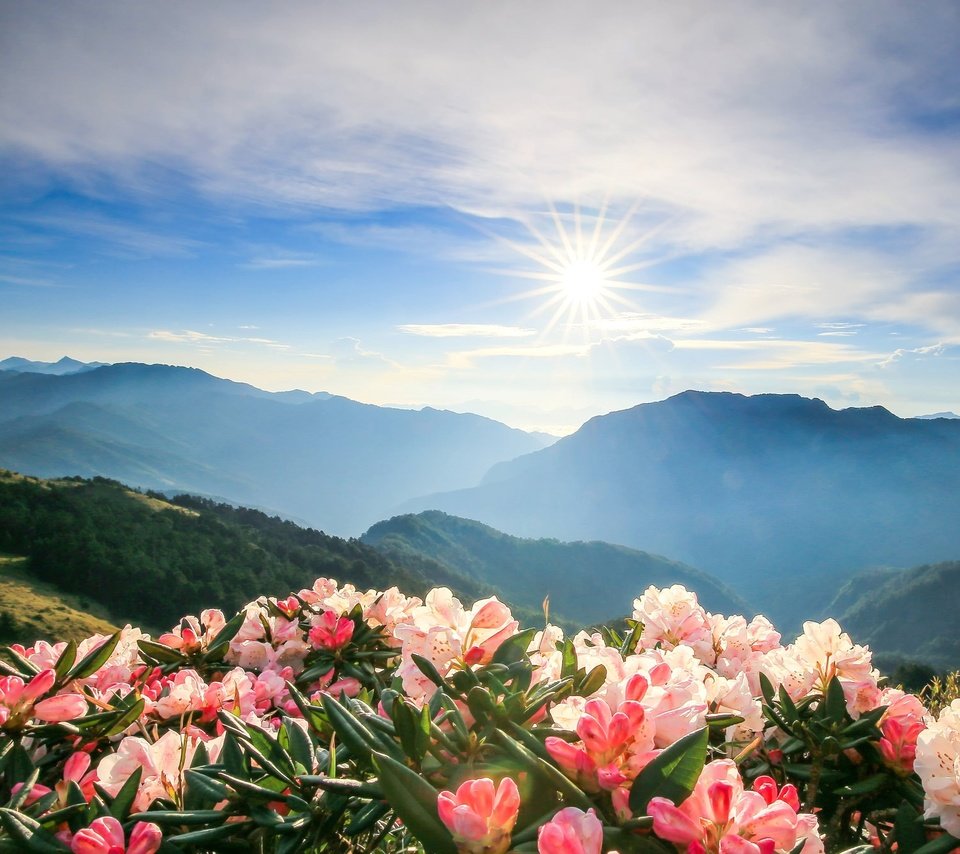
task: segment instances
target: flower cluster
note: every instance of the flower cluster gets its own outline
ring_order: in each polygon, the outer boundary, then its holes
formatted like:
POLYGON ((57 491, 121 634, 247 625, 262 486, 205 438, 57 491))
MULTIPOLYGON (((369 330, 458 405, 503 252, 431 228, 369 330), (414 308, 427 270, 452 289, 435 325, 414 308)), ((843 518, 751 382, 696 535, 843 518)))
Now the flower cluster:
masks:
POLYGON ((0 841, 52 850, 151 854, 166 844, 297 850, 349 851, 366 839, 367 850, 401 851, 419 843, 428 851, 475 854, 631 851, 655 847, 694 854, 816 854, 873 840, 890 850, 897 840, 945 831, 960 838, 960 700, 933 721, 918 698, 883 685, 867 648, 853 643, 834 620, 804 623, 802 634, 787 645, 767 619, 709 614, 684 587, 648 588, 636 600, 625 634, 610 628, 567 636, 556 626, 522 630, 507 605, 492 597, 466 607, 446 588, 433 589, 423 599, 320 580, 283 599, 259 598, 231 619, 216 609, 187 617, 155 640, 130 625, 110 637, 12 647, 0 688, 0 841))

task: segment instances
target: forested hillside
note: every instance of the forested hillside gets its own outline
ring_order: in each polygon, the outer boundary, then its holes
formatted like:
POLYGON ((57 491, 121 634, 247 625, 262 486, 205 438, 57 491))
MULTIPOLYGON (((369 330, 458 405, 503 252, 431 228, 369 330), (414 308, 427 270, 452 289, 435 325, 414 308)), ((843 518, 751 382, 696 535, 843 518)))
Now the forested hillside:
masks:
POLYGON ((858 575, 842 588, 828 610, 850 634, 887 659, 900 659, 923 662, 938 669, 956 669, 960 664, 960 632, 957 627, 957 616, 960 611, 960 561, 951 561, 904 570, 875 570, 858 575))
POLYGON ((80 594, 115 613, 156 628, 167 628, 184 614, 215 606, 231 613, 259 595, 282 595, 312 584, 321 575, 362 588, 399 586, 410 594, 422 594, 432 587, 445 584, 468 600, 491 595, 491 589, 422 556, 410 555, 401 562, 355 540, 344 540, 254 511, 186 496, 171 499, 137 493, 118 483, 102 479, 46 481, 0 471, 0 552, 29 558, 29 575, 66 592, 80 594))
POLYGON ((747 604, 715 578, 692 567, 663 557, 603 542, 563 542, 551 539, 525 539, 511 536, 486 525, 434 510, 414 515, 399 516, 372 526, 362 539, 400 560, 418 554, 441 562, 503 592, 507 598, 535 608, 549 594, 552 614, 581 623, 596 623, 621 615, 623 607, 650 585, 667 586, 678 583, 696 591, 703 606, 717 613, 744 613, 750 610, 747 604))

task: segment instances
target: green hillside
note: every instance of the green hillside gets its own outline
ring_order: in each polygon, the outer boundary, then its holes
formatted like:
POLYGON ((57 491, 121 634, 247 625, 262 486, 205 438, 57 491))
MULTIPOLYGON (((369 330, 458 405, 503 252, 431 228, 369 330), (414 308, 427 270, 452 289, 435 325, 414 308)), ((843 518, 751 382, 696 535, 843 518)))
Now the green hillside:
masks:
MULTIPOLYGON (((86 602, 147 626, 166 629, 184 615, 215 606, 231 613, 259 595, 282 595, 312 584, 317 577, 326 576, 364 588, 398 585, 407 594, 422 594, 435 585, 448 585, 467 602, 492 594, 492 589, 435 561, 416 555, 390 557, 356 540, 344 540, 252 510, 186 496, 168 500, 157 494, 141 494, 113 481, 73 479, 48 481, 0 471, 0 552, 24 556, 29 562, 20 565, 21 578, 54 586, 46 590, 79 596, 86 602)), ((0 608, 0 617, 8 626, 31 601, 12 597, 0 608)), ((46 627, 40 636, 54 636, 53 630, 46 627)))
POLYGON ((960 611, 960 561, 952 561, 902 570, 875 570, 856 576, 841 589, 829 610, 858 643, 867 644, 886 659, 899 659, 922 662, 938 669, 956 669, 960 664, 960 632, 957 627, 957 615, 960 611))
POLYGON ((629 612, 632 601, 649 585, 666 586, 679 583, 696 592, 707 610, 728 614, 748 611, 748 606, 718 580, 690 566, 652 554, 602 542, 562 542, 552 539, 527 539, 511 536, 481 523, 448 515, 439 511, 428 511, 415 515, 399 516, 372 526, 361 539, 397 559, 416 554, 440 561, 502 591, 506 598, 536 608, 548 594, 552 614, 583 623, 599 622, 629 612))
POLYGON ((112 634, 121 623, 85 597, 64 595, 55 587, 32 578, 28 571, 26 558, 0 554, 0 645, 19 643, 26 645, 40 638, 78 641, 97 633, 112 634))

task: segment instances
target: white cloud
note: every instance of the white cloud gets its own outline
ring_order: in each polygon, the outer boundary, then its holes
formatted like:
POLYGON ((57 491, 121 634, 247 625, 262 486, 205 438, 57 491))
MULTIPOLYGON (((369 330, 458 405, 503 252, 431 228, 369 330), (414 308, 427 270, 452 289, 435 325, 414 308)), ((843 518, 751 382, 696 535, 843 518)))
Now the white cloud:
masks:
POLYGON ((899 348, 884 359, 878 363, 878 367, 884 368, 889 366, 908 357, 917 358, 921 358, 931 356, 939 356, 945 353, 947 349, 943 343, 937 343, 932 345, 923 346, 915 348, 899 348))
POLYGON ((358 209, 404 204, 448 205, 473 213, 513 214, 543 199, 587 198, 610 192, 622 202, 640 198, 683 215, 664 237, 693 246, 729 245, 751 235, 905 223, 953 225, 960 172, 952 135, 922 135, 906 116, 948 108, 959 83, 955 47, 959 13, 953 4, 927 4, 922 15, 893 2, 787 5, 746 2, 732 8, 703 1, 680 4, 485 3, 457 9, 441 3, 379 4, 375 15, 352 5, 297 3, 257 7, 220 3, 69 7, 52 12, 29 4, 9 6, 1 72, 16 83, 0 97, 0 148, 33 155, 66 172, 107 168, 154 187, 146 166, 174 162, 205 192, 265 201, 358 209))
POLYGON ((529 328, 491 324, 477 324, 448 323, 444 324, 406 324, 396 327, 399 331, 414 335, 427 337, 444 338, 478 337, 491 338, 523 338, 530 337, 536 334, 536 330, 529 328))

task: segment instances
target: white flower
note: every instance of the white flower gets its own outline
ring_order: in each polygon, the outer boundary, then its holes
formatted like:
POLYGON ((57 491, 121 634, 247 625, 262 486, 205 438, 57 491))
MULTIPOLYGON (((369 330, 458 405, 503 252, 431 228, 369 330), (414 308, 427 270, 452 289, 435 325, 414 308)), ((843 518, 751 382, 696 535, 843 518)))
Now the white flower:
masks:
POLYGON ((914 768, 922 780, 925 796, 925 818, 939 817, 942 827, 953 836, 960 838, 960 700, 954 700, 951 705, 943 710, 939 719, 918 735, 916 757, 914 768))

